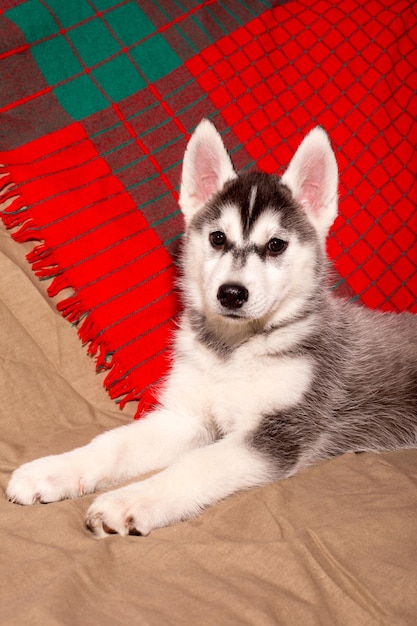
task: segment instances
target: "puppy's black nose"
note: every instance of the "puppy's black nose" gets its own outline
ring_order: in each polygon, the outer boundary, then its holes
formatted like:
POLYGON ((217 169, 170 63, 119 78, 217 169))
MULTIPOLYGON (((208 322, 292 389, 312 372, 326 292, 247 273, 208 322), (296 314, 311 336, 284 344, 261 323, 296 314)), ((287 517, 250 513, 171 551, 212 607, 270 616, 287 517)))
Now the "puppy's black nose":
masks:
POLYGON ((245 302, 247 302, 249 294, 248 290, 244 286, 237 284, 224 284, 219 287, 217 294, 217 298, 223 307, 230 309, 238 309, 242 307, 245 302))

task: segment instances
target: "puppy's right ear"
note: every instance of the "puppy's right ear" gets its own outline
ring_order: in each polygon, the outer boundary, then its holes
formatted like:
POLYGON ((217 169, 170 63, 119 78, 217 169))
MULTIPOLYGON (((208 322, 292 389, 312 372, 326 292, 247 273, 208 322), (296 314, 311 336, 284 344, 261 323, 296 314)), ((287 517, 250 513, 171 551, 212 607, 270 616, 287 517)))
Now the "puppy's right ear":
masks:
POLYGON ((209 120, 203 119, 192 134, 184 155, 179 203, 185 218, 187 225, 198 210, 202 208, 213 195, 222 189, 226 181, 234 179, 237 175, 220 135, 213 124, 209 120))

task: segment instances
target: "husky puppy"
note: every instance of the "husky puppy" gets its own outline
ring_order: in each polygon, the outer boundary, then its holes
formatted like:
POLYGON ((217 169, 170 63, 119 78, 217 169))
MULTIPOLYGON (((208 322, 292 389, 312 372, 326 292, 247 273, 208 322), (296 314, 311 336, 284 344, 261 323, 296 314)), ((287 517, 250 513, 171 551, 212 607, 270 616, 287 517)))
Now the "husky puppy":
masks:
POLYGON ((102 434, 84 447, 59 455, 45 457, 23 465, 13 473, 6 493, 11 501, 26 505, 77 497, 154 470, 163 470, 148 479, 99 495, 87 511, 86 526, 101 538, 110 533, 147 535, 151 530, 193 517, 210 505, 238 491, 293 475, 315 461, 351 451, 375 451, 414 447, 417 443, 417 318, 408 314, 375 313, 334 297, 326 287, 325 239, 337 213, 337 164, 326 133, 320 128, 313 129, 302 142, 282 178, 258 172, 237 174, 217 130, 204 119, 193 133, 184 156, 180 201, 186 225, 182 270, 183 311, 176 337, 173 365, 156 410, 140 420, 102 434))

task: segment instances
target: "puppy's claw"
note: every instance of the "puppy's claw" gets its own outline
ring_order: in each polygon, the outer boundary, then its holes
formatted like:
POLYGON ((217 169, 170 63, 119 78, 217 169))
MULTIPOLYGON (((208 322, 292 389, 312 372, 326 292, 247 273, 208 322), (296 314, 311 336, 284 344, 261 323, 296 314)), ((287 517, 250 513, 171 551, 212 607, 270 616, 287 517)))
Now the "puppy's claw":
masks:
POLYGON ((133 518, 128 518, 127 523, 128 534, 134 536, 144 536, 142 532, 141 532, 136 528, 135 523, 133 518))
POLYGON ((104 538, 109 534, 113 534, 116 532, 111 529, 104 524, 103 523, 102 518, 100 513, 96 513, 98 514, 91 515, 86 518, 85 523, 86 527, 94 534, 96 538, 104 538), (105 530, 108 529, 108 532, 105 530))
POLYGON ((117 534, 117 531, 111 528, 106 524, 103 522, 102 521, 102 526, 105 533, 108 534, 117 534))

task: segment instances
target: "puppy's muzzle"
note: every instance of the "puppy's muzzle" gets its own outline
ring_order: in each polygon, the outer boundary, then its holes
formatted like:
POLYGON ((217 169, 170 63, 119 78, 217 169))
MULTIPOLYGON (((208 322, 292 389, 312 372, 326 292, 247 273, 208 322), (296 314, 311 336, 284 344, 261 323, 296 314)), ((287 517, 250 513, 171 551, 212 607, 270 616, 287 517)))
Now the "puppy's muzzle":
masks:
POLYGON ((217 294, 217 298, 222 306, 227 309, 232 310, 240 309, 243 305, 248 300, 249 294, 248 290, 244 286, 237 284, 224 284, 219 287, 217 294))

